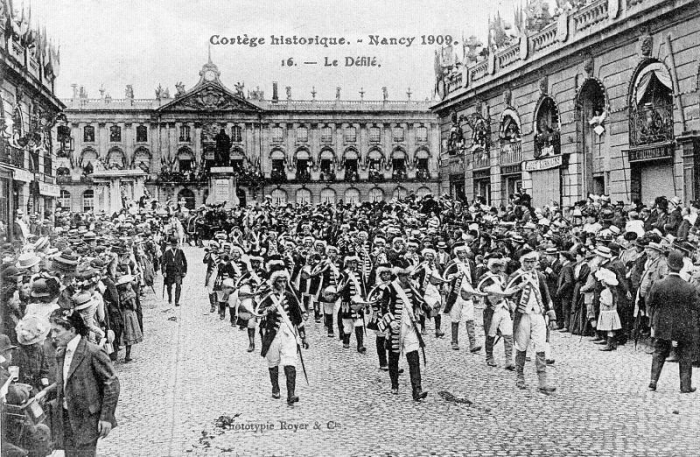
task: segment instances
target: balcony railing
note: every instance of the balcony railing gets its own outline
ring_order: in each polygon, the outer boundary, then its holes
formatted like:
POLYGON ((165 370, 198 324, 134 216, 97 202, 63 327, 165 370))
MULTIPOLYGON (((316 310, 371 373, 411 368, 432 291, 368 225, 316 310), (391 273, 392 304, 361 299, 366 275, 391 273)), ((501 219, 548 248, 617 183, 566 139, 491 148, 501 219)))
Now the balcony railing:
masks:
POLYGON ((476 81, 483 78, 487 75, 488 71, 488 61, 484 61, 476 65, 471 71, 471 76, 470 81, 476 81))
POLYGON ((522 162, 522 145, 520 141, 516 142, 510 142, 504 143, 501 147, 500 161, 500 165, 509 165, 518 164, 522 162))
POLYGON ((609 3, 607 2, 598 2, 590 4, 573 14, 574 32, 580 32, 608 18, 608 11, 609 3))
POLYGON ((462 73, 458 73, 451 78, 448 83, 448 87, 447 88, 448 92, 452 92, 462 87, 463 80, 462 73))
POLYGON ((473 162, 473 169, 482 169, 490 167, 490 160, 489 151, 482 151, 474 153, 473 162))
POLYGON ((533 53, 540 51, 556 43, 556 40, 558 28, 558 25, 555 21, 543 29, 538 33, 532 36, 530 39, 533 53))
POLYGON ((505 49, 497 54, 498 68, 504 68, 511 65, 516 62, 520 59, 520 41, 518 43, 505 49))

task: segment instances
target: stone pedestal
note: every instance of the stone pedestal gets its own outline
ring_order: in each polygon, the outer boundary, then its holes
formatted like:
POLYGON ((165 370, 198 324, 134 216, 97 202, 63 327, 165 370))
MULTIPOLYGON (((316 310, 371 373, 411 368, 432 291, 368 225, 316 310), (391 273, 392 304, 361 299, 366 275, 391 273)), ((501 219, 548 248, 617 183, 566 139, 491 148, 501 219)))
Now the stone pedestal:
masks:
POLYGON ((236 194, 237 182, 236 177, 233 175, 233 167, 212 167, 210 170, 209 192, 207 200, 207 204, 215 205, 225 203, 225 208, 230 208, 241 204, 236 194))
POLYGON ((95 199, 106 206, 102 208, 95 207, 96 211, 103 210, 109 214, 120 211, 123 207, 122 196, 122 186, 127 190, 126 198, 133 201, 138 202, 139 198, 144 195, 145 181, 147 174, 141 170, 106 170, 95 172, 91 175, 96 185, 104 190, 95 195, 95 199))

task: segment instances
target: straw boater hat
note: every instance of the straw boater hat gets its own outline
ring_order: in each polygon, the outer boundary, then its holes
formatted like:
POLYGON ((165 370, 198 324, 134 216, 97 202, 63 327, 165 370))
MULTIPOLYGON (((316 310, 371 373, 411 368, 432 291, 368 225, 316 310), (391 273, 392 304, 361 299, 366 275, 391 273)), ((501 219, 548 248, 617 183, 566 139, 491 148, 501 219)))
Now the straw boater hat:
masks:
POLYGON ((40 257, 33 253, 22 253, 18 258, 16 265, 17 269, 28 269, 40 263, 41 259, 40 257))
POLYGON ((619 284, 614 272, 610 270, 605 268, 600 268, 595 274, 596 279, 600 281, 609 286, 614 287, 619 284))
POLYGON ((133 282, 135 278, 133 275, 122 275, 117 281, 116 285, 118 286, 133 282))
POLYGON ((598 246, 594 251, 596 255, 607 259, 611 259, 612 258, 612 254, 610 248, 606 246, 598 246))
POLYGON ((88 308, 93 304, 92 294, 86 292, 76 294, 73 298, 74 308, 78 311, 88 308))
POLYGON ((423 256, 425 256, 427 254, 432 254, 434 258, 437 258, 437 254, 435 250, 431 248, 424 248, 422 252, 423 256))

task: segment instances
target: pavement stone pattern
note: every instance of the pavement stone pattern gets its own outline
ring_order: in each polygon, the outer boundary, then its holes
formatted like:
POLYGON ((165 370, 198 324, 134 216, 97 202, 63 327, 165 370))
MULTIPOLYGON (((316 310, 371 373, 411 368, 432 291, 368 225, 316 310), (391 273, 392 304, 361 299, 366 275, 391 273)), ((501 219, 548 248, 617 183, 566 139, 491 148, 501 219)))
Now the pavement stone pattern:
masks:
MULTIPOLYGON (((680 394, 677 364, 666 364, 656 393, 646 391, 652 357, 641 347, 635 351, 632 343, 606 354, 586 338, 553 332, 552 343, 556 364, 548 369, 551 384, 558 388, 551 398, 538 394, 534 360, 526 364, 527 391, 515 388, 515 373, 504 370, 502 341, 495 350, 498 369, 486 366, 483 353, 469 354, 465 328, 460 329, 460 351, 450 350, 449 323, 443 324, 447 336, 435 340, 431 323, 426 338, 427 367, 422 366, 423 388, 431 393, 422 404, 412 401, 405 357, 401 363, 407 372, 401 375, 399 396, 391 396, 388 372, 379 371, 373 335, 366 339, 367 353, 358 354, 353 336, 350 349, 343 349, 340 340, 328 338, 322 324, 306 321, 310 349, 303 353, 311 386, 307 386, 298 364, 297 391, 301 401, 291 408, 287 406, 285 378, 280 369, 281 400, 272 399, 266 360, 259 355, 260 341, 257 333, 256 352, 247 353, 247 334, 209 311, 208 297, 203 286, 205 272, 202 249, 185 247, 190 270, 184 282, 182 304, 176 309, 160 298, 163 278, 156 279, 157 296, 148 291, 144 304, 145 341, 132 349, 133 362, 116 364, 122 388, 117 414, 119 425, 98 447, 98 456, 177 456, 200 455, 262 456, 540 456, 700 456, 700 394, 680 394), (472 403, 449 402, 437 394, 442 390, 472 403), (216 423, 223 415, 230 425, 226 430, 216 423)), ((695 385, 700 385, 698 369, 694 369, 695 385)), ((483 330, 477 331, 478 340, 483 346, 483 330)))

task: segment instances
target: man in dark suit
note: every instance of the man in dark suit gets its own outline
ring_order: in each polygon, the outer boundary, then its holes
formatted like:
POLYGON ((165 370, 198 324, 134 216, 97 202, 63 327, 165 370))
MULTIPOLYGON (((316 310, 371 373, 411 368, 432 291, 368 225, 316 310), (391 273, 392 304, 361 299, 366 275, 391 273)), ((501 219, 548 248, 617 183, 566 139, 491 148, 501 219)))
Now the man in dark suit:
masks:
POLYGON ((70 310, 61 309, 54 312, 51 317, 51 336, 57 347, 57 378, 56 382, 38 394, 36 399, 41 400, 51 390, 57 391, 56 423, 61 424, 62 432, 56 433, 58 449, 64 449, 66 457, 77 456, 95 456, 98 439, 107 437, 112 428, 116 427, 115 413, 120 391, 119 381, 108 355, 99 347, 89 342, 86 337, 89 331, 79 314, 70 310))
POLYGON ((571 252, 563 251, 560 254, 560 261, 562 266, 558 278, 556 292, 556 296, 558 299, 559 308, 555 302, 555 309, 558 319, 558 324, 561 332, 569 332, 572 309, 572 303, 575 285, 574 270, 574 256, 571 252))
POLYGON ((183 251, 178 248, 178 239, 172 236, 169 241, 169 249, 166 249, 162 261, 162 271, 165 285, 167 289, 168 299, 169 304, 172 304, 172 285, 175 284, 175 306, 179 306, 182 285, 182 281, 186 275, 187 271, 187 261, 183 251))
POLYGON ((697 293, 694 287, 680 277, 679 273, 683 267, 683 255, 678 251, 672 250, 667 259, 669 275, 653 285, 649 297, 648 305, 650 313, 653 335, 656 339, 651 372, 651 379, 648 390, 655 391, 659 377, 665 361, 670 353, 673 341, 677 341, 678 345, 676 349, 679 363, 680 385, 681 393, 692 393, 697 389, 691 386, 693 349, 694 337, 697 331, 697 322, 700 309, 697 293))

